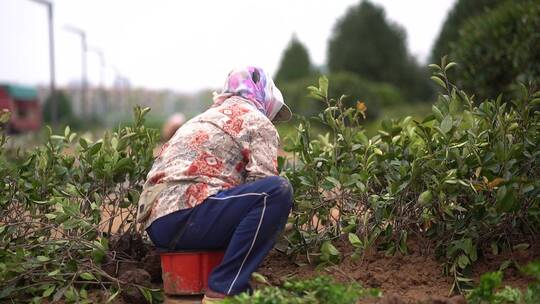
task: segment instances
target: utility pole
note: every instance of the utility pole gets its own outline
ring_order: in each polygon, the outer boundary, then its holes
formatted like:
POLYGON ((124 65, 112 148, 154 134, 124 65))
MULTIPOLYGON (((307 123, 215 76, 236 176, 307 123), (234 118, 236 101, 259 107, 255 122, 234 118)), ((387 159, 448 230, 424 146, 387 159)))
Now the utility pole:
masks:
POLYGON ((100 60, 100 99, 102 105, 102 109, 104 113, 107 113, 108 109, 108 107, 105 89, 105 67, 106 67, 104 54, 102 50, 96 47, 89 47, 89 51, 91 51, 95 53, 99 56, 100 60))
POLYGON ((56 126, 58 123, 58 101, 56 92, 55 69, 55 58, 54 35, 54 31, 53 4, 46 0, 29 0, 46 6, 48 11, 48 20, 49 42, 49 51, 50 73, 50 84, 51 118, 53 126, 56 126))
POLYGON ((81 59, 81 93, 82 109, 82 113, 83 119, 89 119, 88 114, 89 114, 87 90, 88 89, 87 74, 87 60, 86 56, 88 49, 86 39, 86 35, 85 31, 75 27, 71 26, 65 26, 64 28, 69 31, 80 36, 82 46, 81 59))

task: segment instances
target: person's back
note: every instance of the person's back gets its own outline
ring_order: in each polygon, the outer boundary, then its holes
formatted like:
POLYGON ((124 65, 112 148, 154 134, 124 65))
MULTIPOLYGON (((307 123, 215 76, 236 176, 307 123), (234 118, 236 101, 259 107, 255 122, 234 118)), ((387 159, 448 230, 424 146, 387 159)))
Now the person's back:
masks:
POLYGON ((204 201, 208 197, 229 188, 264 177, 277 175, 276 160, 278 141, 278 134, 274 126, 268 118, 242 97, 231 97, 185 123, 168 142, 164 144, 149 173, 145 188, 161 184, 169 184, 161 193, 154 203, 153 210, 145 224, 146 229, 155 219, 175 211, 193 207, 204 201))

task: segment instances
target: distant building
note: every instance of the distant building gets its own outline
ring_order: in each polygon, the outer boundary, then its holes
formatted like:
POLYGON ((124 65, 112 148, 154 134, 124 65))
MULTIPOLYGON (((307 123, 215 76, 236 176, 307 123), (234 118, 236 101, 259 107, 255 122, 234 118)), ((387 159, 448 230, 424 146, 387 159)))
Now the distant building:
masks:
POLYGON ((42 109, 38 99, 37 89, 33 87, 9 84, 0 84, 0 109, 8 109, 11 113, 11 119, 9 125, 10 131, 18 133, 39 130, 42 125, 42 109))

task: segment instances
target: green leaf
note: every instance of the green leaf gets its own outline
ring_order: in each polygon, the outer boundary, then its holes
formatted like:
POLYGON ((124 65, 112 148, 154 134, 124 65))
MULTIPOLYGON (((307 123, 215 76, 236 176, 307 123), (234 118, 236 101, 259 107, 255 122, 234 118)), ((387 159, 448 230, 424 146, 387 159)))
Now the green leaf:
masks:
POLYGON ((268 281, 266 277, 263 275, 257 272, 253 272, 251 276, 252 279, 256 282, 268 285, 271 285, 268 281))
POLYGON ((443 133, 446 134, 452 129, 453 124, 452 117, 449 115, 447 115, 443 120, 441 123, 440 128, 443 133))
POLYGON ((110 303, 119 295, 121 290, 118 290, 107 299, 106 303, 110 303))
POLYGON ((436 70, 441 70, 440 66, 436 64, 429 64, 428 67, 433 69, 436 70))
POLYGON ((337 187, 338 187, 342 184, 335 178, 330 176, 326 176, 328 177, 324 178, 333 184, 337 187))
POLYGON ((463 254, 459 256, 457 260, 458 266, 462 269, 466 268, 470 263, 470 262, 469 258, 465 255, 463 255, 463 254))
POLYGON ((438 107, 434 105, 432 105, 432 111, 435 117, 439 122, 443 120, 444 118, 444 116, 438 107))
POLYGON ((138 286, 139 291, 141 292, 148 303, 153 303, 152 295, 151 291, 147 288, 140 286, 138 286))
POLYGON ((525 250, 530 247, 530 244, 526 243, 522 243, 515 245, 511 248, 516 251, 521 251, 525 250))
POLYGON ((433 196, 431 191, 429 190, 425 190, 427 191, 422 192, 419 197, 418 199, 418 203, 423 206, 425 206, 429 204, 432 200, 433 196))
POLYGON ((329 241, 326 241, 322 244, 321 249, 321 254, 322 254, 321 258, 325 261, 330 261, 334 260, 340 256, 340 253, 334 245, 329 241))
POLYGON ((52 213, 49 213, 45 214, 45 217, 49 219, 54 219, 58 216, 57 215, 52 213))
POLYGON ((2 299, 6 298, 11 295, 11 294, 15 289, 15 285, 11 284, 7 286, 4 286, 0 287, 0 299, 2 299))
POLYGON ((451 114, 457 114, 459 112, 461 103, 460 102, 458 99, 459 98, 453 98, 450 102, 449 106, 449 110, 451 114))
POLYGON ((39 255, 41 256, 37 256, 36 259, 40 262, 42 263, 47 262, 51 260, 49 257, 43 256, 39 255))
POLYGON ((522 272, 526 274, 534 277, 538 281, 540 281, 540 259, 539 261, 535 261, 531 262, 525 266, 522 270, 522 272))
POLYGON ((49 286, 46 290, 45 289, 42 295, 42 297, 49 297, 54 291, 56 287, 55 285, 53 285, 49 286))
POLYGON ((319 89, 324 98, 328 98, 328 78, 324 75, 319 78, 319 89))
POLYGON ((50 138, 54 140, 62 140, 62 142, 65 138, 64 136, 56 135, 51 135, 50 138))
POLYGON ((431 79, 436 83, 442 87, 442 88, 447 89, 446 85, 442 79, 436 76, 431 76, 430 79, 431 79))
POLYGON ((80 277, 85 280, 92 281, 92 280, 96 280, 95 276, 91 273, 87 272, 84 272, 80 274, 80 277))
POLYGON ((500 186, 497 192, 496 196, 497 200, 496 207, 497 211, 502 212, 509 212, 515 210, 518 206, 517 201, 515 197, 513 189, 509 188, 506 186, 500 186))
POLYGON ((457 65, 457 63, 453 62, 451 62, 447 64, 445 68, 445 71, 447 71, 453 67, 457 65))
POLYGON ((122 171, 129 168, 133 166, 133 161, 129 158, 122 158, 115 164, 114 169, 115 172, 120 171, 122 171))
POLYGON ((353 233, 349 233, 348 236, 349 241, 353 247, 358 248, 362 247, 362 242, 357 235, 353 233))
POLYGON ((102 142, 97 142, 95 143, 91 146, 89 150, 89 154, 92 155, 96 154, 101 148, 102 146, 102 142))

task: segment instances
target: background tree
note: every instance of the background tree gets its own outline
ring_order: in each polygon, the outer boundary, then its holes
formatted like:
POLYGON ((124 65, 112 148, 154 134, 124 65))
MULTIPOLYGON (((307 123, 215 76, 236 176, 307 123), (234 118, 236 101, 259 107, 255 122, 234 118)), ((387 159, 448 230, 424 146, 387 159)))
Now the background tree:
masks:
POLYGON ((328 52, 328 65, 331 72, 346 71, 354 73, 368 80, 379 82, 387 82, 393 84, 402 90, 409 99, 425 99, 431 95, 427 71, 419 67, 413 57, 409 55, 406 44, 406 34, 404 29, 399 25, 386 20, 384 9, 367 1, 362 1, 356 6, 350 8, 337 24, 330 40, 328 52))
POLYGON ((309 76, 312 70, 309 55, 307 50, 301 42, 297 39, 296 35, 293 35, 287 47, 283 53, 278 71, 275 77, 277 83, 282 84, 288 81, 297 80, 309 76))
MULTIPOLYGON (((341 71, 341 72, 327 74, 330 81, 329 91, 329 95, 334 96, 348 95, 344 102, 347 107, 355 107, 357 101, 361 101, 365 103, 368 108, 367 117, 370 121, 376 119, 380 113, 384 108, 389 108, 404 103, 402 92, 397 88, 390 84, 370 81, 350 72, 341 71)), ((317 83, 317 74, 294 81, 285 83, 280 88, 288 104, 294 113, 307 116, 315 115, 324 110, 325 104, 309 96, 307 93, 306 87, 317 83)))
POLYGON ((540 83, 540 36, 538 31, 540 27, 540 6, 538 0, 528 0, 526 1, 509 1, 482 15, 471 19, 466 23, 461 31, 460 38, 455 44, 451 44, 451 57, 459 64, 456 70, 464 88, 473 92, 481 98, 493 98, 501 92, 509 92, 517 81, 540 83))
MULTIPOLYGON (((73 118, 73 113, 72 108, 71 101, 68 97, 64 91, 59 90, 55 92, 58 108, 58 117, 61 122, 66 123, 70 122, 73 118)), ((46 99, 44 105, 43 111, 43 115, 45 122, 51 122, 51 96, 49 95, 46 99)))
POLYGON ((450 44, 458 40, 459 38, 459 32, 464 23, 470 18, 483 14, 488 10, 495 7, 506 0, 458 0, 448 15, 442 27, 438 37, 433 47, 430 59, 430 63, 439 63, 441 57, 450 53, 450 44))

